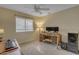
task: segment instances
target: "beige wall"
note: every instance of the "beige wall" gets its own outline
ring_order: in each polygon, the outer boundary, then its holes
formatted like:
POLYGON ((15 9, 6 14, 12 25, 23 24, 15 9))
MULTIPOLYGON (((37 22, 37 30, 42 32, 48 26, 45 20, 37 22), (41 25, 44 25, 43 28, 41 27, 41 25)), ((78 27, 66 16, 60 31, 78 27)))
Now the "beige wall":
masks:
POLYGON ((20 44, 21 43, 28 42, 34 40, 35 36, 34 38, 34 32, 30 32, 22 33, 16 33, 16 29, 15 16, 16 15, 27 17, 31 18, 33 17, 27 14, 25 14, 18 12, 7 9, 3 8, 0 8, 0 28, 3 28, 5 32, 4 37, 4 39, 7 39, 12 38, 10 39, 16 38, 20 44))
POLYGON ((39 39, 39 33, 40 32, 36 31, 36 28, 34 32, 19 33, 16 33, 16 28, 15 19, 15 15, 17 15, 27 17, 33 18, 36 25, 34 26, 36 27, 38 26, 36 26, 38 22, 42 23, 42 27, 45 28, 47 26, 59 26, 60 32, 63 36, 61 37, 63 37, 63 41, 67 42, 67 33, 70 32, 79 32, 79 6, 76 6, 78 7, 74 7, 63 11, 58 12, 54 14, 48 15, 50 16, 40 17, 32 17, 31 15, 25 14, 19 12, 8 10, 9 9, 0 8, 0 28, 4 28, 5 32, 4 38, 6 39, 11 38, 16 38, 20 44, 21 43, 27 42, 37 39, 39 39))
POLYGON ((62 33, 62 37, 63 39, 62 40, 66 42, 67 42, 68 38, 67 40, 67 36, 68 32, 79 32, 79 6, 76 7, 75 7, 62 11, 58 12, 54 14, 52 14, 48 16, 48 20, 45 20, 44 27, 49 26, 58 26, 60 30, 61 35, 62 33))

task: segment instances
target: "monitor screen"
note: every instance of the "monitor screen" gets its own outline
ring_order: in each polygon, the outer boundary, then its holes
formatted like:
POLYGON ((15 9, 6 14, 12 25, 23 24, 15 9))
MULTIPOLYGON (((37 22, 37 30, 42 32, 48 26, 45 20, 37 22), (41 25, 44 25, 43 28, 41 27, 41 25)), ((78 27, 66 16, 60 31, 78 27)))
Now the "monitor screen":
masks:
POLYGON ((46 27, 46 30, 49 31, 56 31, 54 32, 59 31, 59 27, 46 27))

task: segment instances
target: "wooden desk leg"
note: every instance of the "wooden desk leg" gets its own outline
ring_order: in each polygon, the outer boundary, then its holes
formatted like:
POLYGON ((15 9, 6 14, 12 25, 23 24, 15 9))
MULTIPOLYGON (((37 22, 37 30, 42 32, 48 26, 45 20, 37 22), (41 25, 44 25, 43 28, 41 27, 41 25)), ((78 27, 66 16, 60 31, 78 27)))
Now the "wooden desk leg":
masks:
POLYGON ((57 49, 59 45, 59 39, 57 37, 57 49))
POLYGON ((57 37, 57 49, 60 44, 60 39, 61 41, 60 37, 57 37))

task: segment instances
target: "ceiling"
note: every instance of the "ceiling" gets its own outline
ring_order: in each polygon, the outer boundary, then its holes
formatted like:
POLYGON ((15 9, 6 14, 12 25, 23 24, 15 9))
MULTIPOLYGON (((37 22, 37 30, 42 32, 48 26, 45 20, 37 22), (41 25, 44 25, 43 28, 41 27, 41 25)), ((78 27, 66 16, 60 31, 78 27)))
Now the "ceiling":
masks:
POLYGON ((34 11, 34 4, 0 4, 0 7, 6 8, 17 11, 25 13, 36 16, 44 16, 49 14, 53 14, 53 13, 57 12, 70 8, 77 6, 77 4, 40 4, 40 7, 48 8, 51 9, 47 11, 43 11, 42 14, 38 13, 34 11))

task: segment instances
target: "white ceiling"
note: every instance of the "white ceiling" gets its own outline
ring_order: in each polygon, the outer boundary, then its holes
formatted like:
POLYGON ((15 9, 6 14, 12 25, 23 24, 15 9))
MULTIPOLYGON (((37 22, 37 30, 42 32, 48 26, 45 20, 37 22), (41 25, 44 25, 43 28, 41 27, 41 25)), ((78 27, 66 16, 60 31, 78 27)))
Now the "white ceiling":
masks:
POLYGON ((49 8, 51 10, 47 11, 43 11, 43 13, 42 14, 35 12, 33 8, 34 8, 34 4, 0 4, 0 7, 2 7, 14 10, 21 12, 30 14, 36 16, 43 16, 53 13, 58 12, 62 10, 66 9, 77 6, 76 4, 40 4, 40 7, 49 8))

